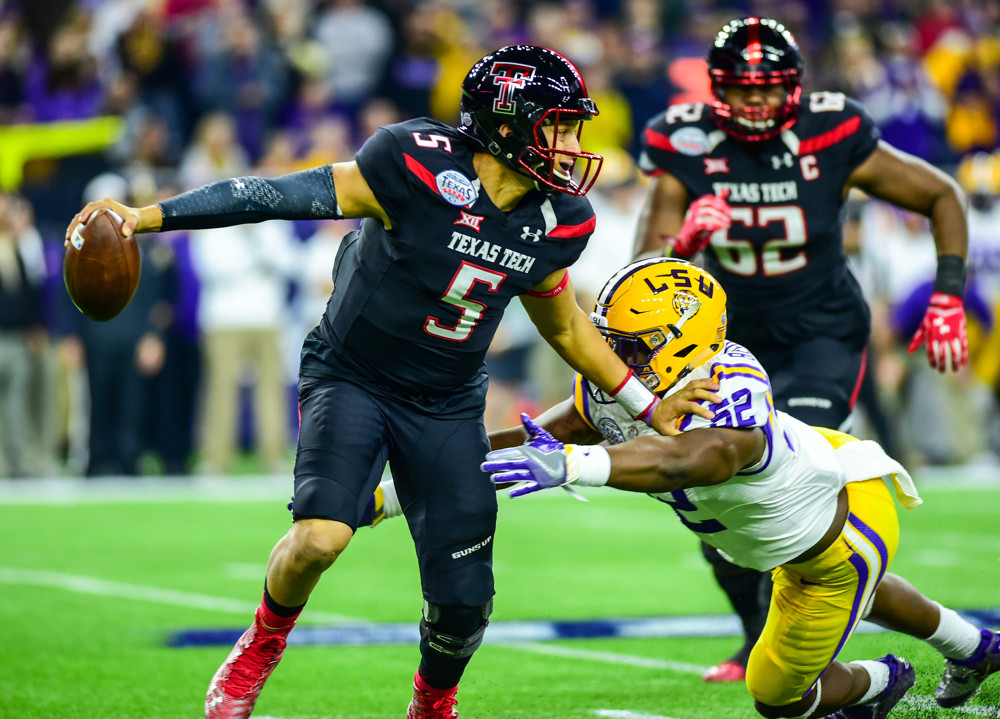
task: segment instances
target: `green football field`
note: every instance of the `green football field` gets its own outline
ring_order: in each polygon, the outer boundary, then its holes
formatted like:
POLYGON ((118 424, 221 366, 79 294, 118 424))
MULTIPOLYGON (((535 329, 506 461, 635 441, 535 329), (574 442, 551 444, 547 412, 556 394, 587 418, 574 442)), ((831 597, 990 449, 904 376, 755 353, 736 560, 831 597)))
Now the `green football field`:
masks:
MULTIPOLYGON (((0 717, 113 719, 199 717, 208 680, 230 649, 232 638, 211 646, 174 647, 178 637, 241 633, 260 598, 265 558, 291 521, 285 507, 291 480, 246 477, 221 479, 136 480, 128 484, 19 482, 0 486, 0 717)), ((706 685, 699 674, 738 647, 725 599, 712 581, 694 538, 664 505, 644 497, 602 489, 589 491, 587 505, 556 491, 514 500, 502 496, 495 552, 497 593, 493 622, 461 685, 459 704, 463 719, 743 719, 757 716, 743 685, 706 685), (633 627, 629 637, 538 640, 548 621, 571 627, 633 627)), ((1000 586, 1000 484, 969 485, 958 471, 927 482, 916 477, 926 504, 901 516, 902 543, 893 568, 929 595, 959 610, 985 610, 987 621, 998 622, 1000 586)), ((419 654, 413 641, 398 644, 354 645, 298 644, 290 648, 264 690, 254 716, 276 719, 403 719, 419 654)), ((316 628, 348 626, 375 632, 398 626, 414 632, 422 608, 412 545, 402 520, 360 530, 350 549, 323 578, 300 622, 302 637, 315 637, 316 628)), ((1000 674, 993 677, 974 701, 960 710, 936 710, 932 697, 943 667, 940 657, 922 643, 906 637, 871 631, 855 635, 840 658, 873 658, 892 652, 908 657, 918 670, 917 686, 892 717, 1000 717, 1000 674)))

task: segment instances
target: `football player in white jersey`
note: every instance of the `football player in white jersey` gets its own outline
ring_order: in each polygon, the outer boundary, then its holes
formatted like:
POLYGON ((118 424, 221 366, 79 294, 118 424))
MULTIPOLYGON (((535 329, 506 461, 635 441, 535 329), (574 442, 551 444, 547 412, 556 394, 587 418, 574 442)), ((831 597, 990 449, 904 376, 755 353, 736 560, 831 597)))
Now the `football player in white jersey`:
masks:
POLYGON ((679 435, 657 435, 627 416, 608 397, 578 376, 573 397, 546 412, 535 422, 523 415, 524 426, 491 434, 492 450, 483 467, 501 487, 517 482, 511 497, 561 485, 606 486, 647 494, 672 506, 683 524, 741 566, 772 572, 774 587, 765 627, 748 660, 746 681, 758 712, 765 717, 829 717, 837 719, 882 719, 915 683, 915 672, 908 661, 890 654, 875 661, 839 662, 837 655, 862 618, 924 640, 946 657, 946 670, 936 692, 937 704, 952 708, 968 701, 986 677, 1000 668, 1000 633, 979 628, 920 593, 904 579, 887 571, 899 544, 896 508, 884 478, 891 481, 902 504, 909 509, 921 503, 908 473, 876 443, 831 430, 813 428, 774 408, 768 375, 748 349, 726 340, 726 294, 713 276, 685 260, 654 258, 632 263, 615 274, 603 288, 591 317, 622 359, 655 392, 669 396, 685 378, 714 382, 718 401, 711 400, 714 416, 689 415, 678 420, 679 435))

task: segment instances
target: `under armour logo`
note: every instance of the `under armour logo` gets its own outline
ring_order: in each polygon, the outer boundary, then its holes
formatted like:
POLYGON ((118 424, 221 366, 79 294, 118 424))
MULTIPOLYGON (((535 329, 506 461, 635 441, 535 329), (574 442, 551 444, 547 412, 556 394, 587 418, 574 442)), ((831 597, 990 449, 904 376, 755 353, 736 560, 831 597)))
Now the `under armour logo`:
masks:
POLYGON ((724 158, 704 158, 705 168, 705 174, 729 173, 728 159, 723 157, 724 158))
POLYGON ((532 66, 518 63, 506 62, 495 62, 490 72, 493 77, 493 83, 499 87, 499 91, 493 103, 493 111, 498 113, 511 114, 515 113, 514 90, 523 89, 534 76, 536 68, 532 66))
POLYGON ((521 239, 525 241, 538 242, 542 234, 541 230, 532 231, 529 226, 523 226, 523 231, 521 235, 521 239))
POLYGON ((772 166, 774 170, 779 170, 782 166, 787 167, 793 167, 793 160, 791 154, 786 152, 782 156, 772 155, 771 158, 772 166))

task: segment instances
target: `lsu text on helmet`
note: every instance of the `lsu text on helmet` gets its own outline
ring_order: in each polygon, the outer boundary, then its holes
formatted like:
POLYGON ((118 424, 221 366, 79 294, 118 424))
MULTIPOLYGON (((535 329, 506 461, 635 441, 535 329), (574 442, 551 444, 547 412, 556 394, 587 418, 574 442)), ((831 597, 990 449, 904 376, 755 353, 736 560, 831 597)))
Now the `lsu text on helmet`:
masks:
POLYGON ((713 99, 710 106, 712 118, 719 127, 733 137, 747 141, 760 141, 772 138, 792 125, 797 118, 802 91, 800 79, 803 66, 801 55, 792 34, 781 24, 769 18, 748 17, 731 21, 718 33, 708 56, 708 61, 713 99), (727 98, 727 90, 741 86, 745 88, 752 87, 779 86, 784 89, 784 98, 780 106, 752 105, 736 109, 727 98))
POLYGON ((582 76, 573 64, 563 56, 547 48, 528 45, 514 45, 501 48, 485 56, 472 67, 462 84, 460 129, 513 170, 533 178, 540 189, 582 196, 590 189, 600 170, 602 159, 600 155, 579 151, 579 147, 555 150, 546 140, 542 127, 575 123, 575 136, 578 143, 583 122, 599 114, 596 105, 588 95, 582 76), (500 131, 506 125, 507 133, 500 131))
POLYGON ((709 360, 723 348, 727 327, 726 294, 714 277, 693 263, 674 258, 650 258, 627 265, 610 278, 599 294, 591 319, 616 353, 653 392, 663 392, 694 369, 709 360))

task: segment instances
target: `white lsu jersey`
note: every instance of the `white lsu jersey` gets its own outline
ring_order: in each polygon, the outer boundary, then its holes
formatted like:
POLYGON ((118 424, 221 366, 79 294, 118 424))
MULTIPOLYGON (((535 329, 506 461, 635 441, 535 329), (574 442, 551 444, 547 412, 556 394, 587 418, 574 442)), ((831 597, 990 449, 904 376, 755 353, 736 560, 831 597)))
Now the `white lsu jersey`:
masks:
MULTIPOLYGON (((759 463, 745 468, 724 483, 653 494, 655 498, 670 505, 684 525, 740 565, 766 571, 793 559, 817 543, 832 523, 836 513, 838 493, 849 480, 828 441, 817 430, 774 408, 768 376, 756 358, 743 346, 727 341, 719 355, 693 371, 667 394, 681 390, 689 380, 712 378, 719 383, 722 402, 711 407, 716 417, 711 421, 691 414, 680 419, 679 429, 685 432, 707 427, 761 428, 766 438, 766 448, 759 463)), ((575 381, 575 405, 580 414, 613 445, 643 434, 656 434, 645 422, 633 420, 620 405, 578 375, 575 381)))

